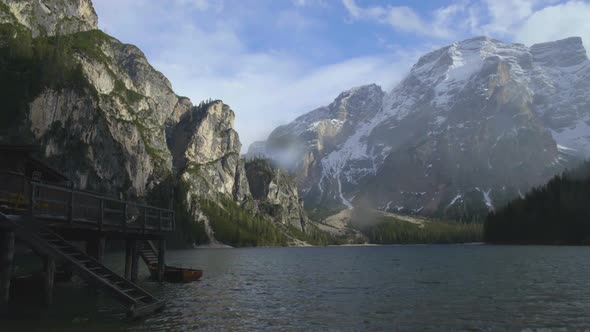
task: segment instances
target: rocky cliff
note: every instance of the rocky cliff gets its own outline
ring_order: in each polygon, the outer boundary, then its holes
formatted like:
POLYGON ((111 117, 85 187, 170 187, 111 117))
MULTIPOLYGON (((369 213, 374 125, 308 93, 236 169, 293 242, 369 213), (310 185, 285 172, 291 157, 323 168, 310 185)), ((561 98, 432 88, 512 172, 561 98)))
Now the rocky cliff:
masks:
POLYGON ((322 162, 328 155, 342 147, 350 137, 354 136, 357 129, 371 119, 380 109, 384 94, 380 87, 373 84, 352 89, 342 93, 328 106, 319 108, 299 117, 289 124, 276 128, 269 136, 267 141, 253 143, 248 152, 248 157, 269 156, 281 166, 289 170, 293 173, 309 207, 318 207, 337 198, 338 202, 349 202, 341 199, 338 185, 330 187, 323 184, 324 181, 331 181, 324 174, 322 162))
POLYGON ((32 142, 43 146, 43 158, 70 177, 78 188, 106 192, 119 197, 146 200, 157 189, 181 182, 189 187, 180 191, 193 220, 204 220, 198 205, 199 199, 215 200, 228 199, 239 204, 252 201, 243 161, 239 157, 241 145, 238 135, 233 128, 235 115, 229 106, 220 101, 209 102, 194 106, 189 99, 175 94, 169 81, 149 64, 144 54, 135 46, 122 43, 97 29, 96 15, 90 0, 0 0, 0 57, 4 65, 0 69, 0 97, 5 103, 0 126, 0 140, 4 142, 32 142))
POLYGON ((181 179, 190 186, 189 194, 195 199, 206 197, 212 199, 219 195, 231 198, 235 202, 242 203, 251 196, 244 168, 244 164, 240 157, 241 144, 237 133, 233 128, 235 115, 229 106, 220 101, 214 101, 191 108, 181 116, 178 123, 173 127, 169 129, 169 138, 168 143, 173 154, 174 166, 181 179))
POLYGON ((590 98, 587 92, 590 87, 590 63, 579 37, 527 47, 520 44, 510 44, 484 37, 459 42, 424 55, 413 67, 407 77, 390 92, 384 95, 377 86, 365 86, 345 92, 328 107, 315 110, 274 131, 265 142, 258 142, 251 153, 265 155, 279 161, 285 160, 284 156, 298 156, 289 162, 297 175, 306 203, 319 202, 323 206, 348 207, 365 202, 386 211, 435 215, 460 218, 470 215, 484 214, 535 185, 543 183, 551 176, 578 160, 590 155, 590 98), (357 122, 326 110, 337 107, 363 120, 357 122), (319 127, 328 123, 349 130, 319 127), (326 151, 322 141, 335 139, 326 151), (355 100, 344 104, 342 100, 355 100), (309 155, 314 158, 300 158, 309 155))
POLYGON ((260 159, 253 159, 245 163, 245 169, 247 178, 253 198, 257 201, 259 210, 271 216, 282 224, 291 226, 305 232, 309 219, 303 205, 303 201, 299 197, 297 186, 295 182, 287 172, 273 166, 268 160, 260 159))
POLYGON ((0 23, 16 23, 21 24, 28 28, 31 32, 33 37, 62 35, 85 31, 93 30, 98 28, 98 19, 92 4, 91 0, 33 0, 29 1, 23 0, 0 0, 0 23))

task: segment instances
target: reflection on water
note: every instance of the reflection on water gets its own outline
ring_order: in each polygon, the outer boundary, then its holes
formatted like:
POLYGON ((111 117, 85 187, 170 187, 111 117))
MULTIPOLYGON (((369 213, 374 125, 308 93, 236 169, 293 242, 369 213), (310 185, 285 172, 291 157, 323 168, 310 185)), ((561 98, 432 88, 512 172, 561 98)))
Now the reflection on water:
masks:
MULTIPOLYGON (((31 313, 15 312, 29 306, 22 302, 12 315, 13 319, 0 323, 1 331, 20 330, 114 331, 119 330, 145 331, 207 330, 211 331, 296 330, 306 331, 343 330, 518 330, 543 328, 576 330, 590 328, 590 289, 587 285, 590 269, 588 262, 590 247, 546 247, 474 246, 451 245, 447 246, 392 246, 370 247, 207 249, 168 252, 169 264, 197 267, 206 270, 202 281, 189 284, 167 284, 163 286, 144 280, 141 285, 168 301, 163 313, 135 322, 121 320, 123 311, 117 304, 101 294, 78 285, 63 285, 56 289, 55 305, 47 309, 33 308, 31 313)), ((107 258, 109 264, 121 272, 123 254, 111 254, 107 258)), ((144 268, 142 275, 146 278, 148 273, 144 268)))

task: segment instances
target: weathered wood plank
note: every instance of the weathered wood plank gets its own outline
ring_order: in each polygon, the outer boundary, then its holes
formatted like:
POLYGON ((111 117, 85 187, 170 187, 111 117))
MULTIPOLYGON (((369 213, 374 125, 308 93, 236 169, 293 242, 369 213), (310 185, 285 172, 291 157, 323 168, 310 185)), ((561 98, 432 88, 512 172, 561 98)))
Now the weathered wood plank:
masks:
POLYGON ((8 303, 10 294, 10 284, 13 267, 13 263, 15 246, 15 233, 11 230, 7 230, 0 232, 0 306, 6 305, 8 303))
POLYGON ((158 250, 158 279, 159 283, 164 281, 165 267, 165 260, 166 244, 166 240, 164 239, 160 239, 159 241, 158 250))
POLYGON ((54 258, 50 256, 46 256, 44 259, 44 303, 47 305, 51 305, 53 302, 53 296, 54 282, 56 266, 56 263, 54 258))

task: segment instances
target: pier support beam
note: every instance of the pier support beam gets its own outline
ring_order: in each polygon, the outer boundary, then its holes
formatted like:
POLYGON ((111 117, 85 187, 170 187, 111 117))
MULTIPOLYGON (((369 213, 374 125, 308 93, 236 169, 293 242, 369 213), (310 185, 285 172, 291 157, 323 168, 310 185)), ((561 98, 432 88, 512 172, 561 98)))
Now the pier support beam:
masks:
POLYGON ((44 303, 47 305, 51 305, 53 302, 53 294, 54 280, 56 267, 55 258, 48 256, 44 260, 44 303))
POLYGON ((4 307, 9 301, 10 283, 13 269, 13 265, 15 246, 15 233, 11 230, 0 231, 0 307, 4 307))
POLYGON ((106 243, 104 235, 100 235, 95 238, 86 241, 86 250, 87 254, 95 259, 100 263, 102 263, 104 257, 105 247, 105 243, 106 243))
POLYGON ((160 282, 164 282, 165 264, 166 241, 165 239, 161 239, 159 240, 158 251, 158 281, 160 282))
POLYGON ((125 242, 125 272, 124 276, 127 280, 131 280, 132 263, 132 259, 134 252, 134 248, 136 245, 136 241, 132 239, 127 239, 125 242))
POLYGON ((136 239, 126 239, 126 246, 125 269, 125 278, 133 282, 137 281, 138 277, 139 257, 138 243, 136 239))

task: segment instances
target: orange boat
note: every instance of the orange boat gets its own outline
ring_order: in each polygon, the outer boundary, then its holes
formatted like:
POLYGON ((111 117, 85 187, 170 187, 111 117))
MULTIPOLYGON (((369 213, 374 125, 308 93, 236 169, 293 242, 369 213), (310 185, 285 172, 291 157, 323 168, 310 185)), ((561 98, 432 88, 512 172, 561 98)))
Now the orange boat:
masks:
MULTIPOLYGON (((186 268, 175 267, 166 265, 164 275, 164 281, 176 283, 186 283, 196 281, 200 279, 203 274, 202 270, 186 268)), ((152 278, 157 279, 158 270, 157 266, 150 266, 150 270, 152 278)))

